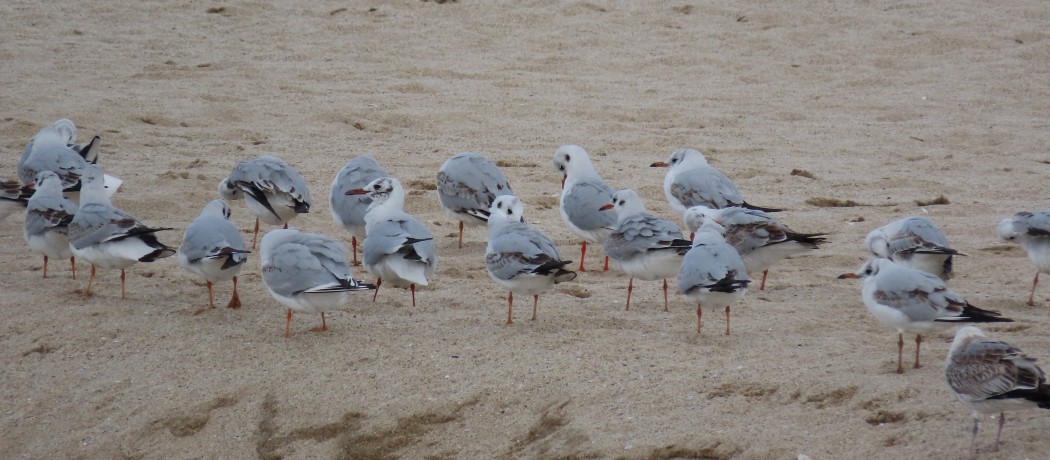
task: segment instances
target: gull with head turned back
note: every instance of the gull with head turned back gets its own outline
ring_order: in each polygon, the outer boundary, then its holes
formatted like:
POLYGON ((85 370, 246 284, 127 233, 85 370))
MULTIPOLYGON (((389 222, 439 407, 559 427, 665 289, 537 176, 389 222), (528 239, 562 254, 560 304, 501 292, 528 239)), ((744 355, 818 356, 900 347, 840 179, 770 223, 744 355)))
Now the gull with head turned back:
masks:
POLYGON ((442 166, 437 175, 437 191, 440 204, 450 215, 459 222, 459 247, 462 248, 463 229, 465 224, 469 226, 478 226, 486 224, 490 207, 497 196, 514 195, 505 176, 498 166, 480 154, 472 152, 463 152, 447 160, 442 166))
POLYGON ((53 171, 42 171, 37 175, 34 194, 28 199, 24 227, 24 238, 31 249, 43 255, 44 260, 43 277, 47 278, 49 258, 70 259, 72 278, 76 279, 75 258, 72 254, 69 242, 68 227, 79 208, 62 195, 61 179, 53 171))
POLYGON ((1035 267, 1037 271, 1032 284, 1032 289, 1027 304, 1033 307, 1035 290, 1038 283, 1040 273, 1050 273, 1050 210, 1035 212, 1019 212, 1012 217, 1001 221, 997 228, 999 237, 1005 241, 1019 243, 1026 252, 1030 261, 1035 267))
POLYGON ((634 277, 647 281, 663 280, 664 300, 664 311, 668 311, 668 295, 667 278, 676 276, 680 270, 683 258, 692 246, 692 242, 684 239, 683 235, 676 224, 647 213, 641 198, 632 190, 626 189, 615 192, 610 203, 603 205, 600 210, 614 209, 617 215, 617 222, 613 231, 605 240, 603 246, 606 253, 630 277, 627 292, 626 309, 629 310, 634 277))
POLYGON ((311 197, 305 179, 297 170, 275 155, 265 154, 256 158, 238 163, 227 178, 221 181, 218 187, 220 195, 228 201, 243 198, 250 213, 256 217, 252 248, 255 248, 258 236, 260 220, 271 225, 283 225, 286 229, 289 222, 299 214, 308 213, 312 205, 311 197))
POLYGON ((961 254, 950 246, 947 238, 931 219, 921 216, 912 216, 889 223, 870 232, 865 239, 865 245, 874 256, 891 260, 905 266, 931 273, 946 282, 953 277, 953 257, 961 254))
MULTIPOLYGON (((216 199, 207 204, 197 218, 187 226, 183 241, 178 251, 180 265, 188 271, 206 280, 209 297, 209 308, 214 308, 213 283, 233 280, 233 292, 227 307, 236 309, 242 306, 237 291, 237 276, 246 262, 250 252, 246 248, 243 238, 235 225, 229 221, 231 210, 227 202, 221 199, 216 199)), ((202 313, 205 309, 199 309, 196 314, 202 313)))
POLYGON ((730 305, 745 296, 750 281, 743 261, 733 246, 727 243, 723 236, 724 228, 709 219, 697 228, 692 248, 685 255, 678 276, 678 289, 683 295, 697 303, 697 333, 701 332, 702 305, 715 306, 725 306, 726 320, 726 335, 730 335, 730 305))
POLYGON ((329 197, 330 211, 335 221, 351 233, 352 255, 352 264, 356 266, 361 265, 357 259, 358 245, 358 237, 362 240, 366 237, 364 217, 372 200, 368 195, 347 195, 347 191, 363 187, 375 179, 389 175, 383 167, 373 158, 369 156, 359 156, 349 161, 337 174, 332 183, 329 197))
POLYGON ((410 287, 413 308, 415 304, 415 285, 427 286, 436 269, 437 259, 432 235, 421 222, 404 211, 405 193, 400 181, 392 177, 383 177, 372 181, 364 187, 347 191, 348 195, 369 195, 373 200, 365 216, 367 236, 363 245, 363 264, 365 269, 377 277, 375 299, 378 294, 378 289, 384 281, 395 287, 410 287))
MULTIPOLYGON (((20 180, 29 186, 34 183, 38 173, 44 171, 52 171, 60 178, 64 195, 74 202, 79 202, 79 194, 82 186, 81 177, 89 164, 97 164, 99 157, 100 136, 95 136, 90 142, 76 144, 76 128, 73 122, 67 119, 62 119, 40 130, 30 141, 23 150, 17 166, 17 172, 20 180)), ((103 175, 103 188, 109 197, 119 189, 122 181, 115 177, 103 175)))
MULTIPOLYGON (((577 145, 563 145, 555 152, 553 163, 556 169, 563 174, 562 190, 559 209, 563 220, 574 234, 584 240, 581 246, 581 259, 578 271, 586 271, 584 266, 587 243, 600 244, 607 238, 616 222, 614 213, 599 208, 611 202, 613 191, 596 172, 585 150, 577 145)), ((603 269, 608 271, 608 255, 603 269)))

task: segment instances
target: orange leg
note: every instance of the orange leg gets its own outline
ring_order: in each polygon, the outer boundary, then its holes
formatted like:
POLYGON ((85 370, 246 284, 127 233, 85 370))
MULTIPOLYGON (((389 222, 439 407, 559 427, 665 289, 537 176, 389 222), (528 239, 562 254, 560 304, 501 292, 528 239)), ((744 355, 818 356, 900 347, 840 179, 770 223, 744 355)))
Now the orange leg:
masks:
POLYGON ((462 249, 463 231, 464 225, 462 221, 460 221, 459 224, 459 240, 458 247, 462 249))
POLYGON ((324 312, 321 312, 322 324, 321 328, 317 328, 311 329, 311 332, 325 332, 327 329, 326 323, 325 316, 324 312))
POLYGON ((629 285, 627 291, 627 297, 626 310, 629 311, 630 301, 631 296, 633 289, 633 278, 632 276, 629 280, 629 285))
POLYGON ((537 318, 538 293, 537 295, 534 295, 534 303, 533 314, 531 320, 535 321, 537 318))
POLYGON ((903 374, 902 360, 903 340, 903 335, 899 332, 898 343, 898 363, 897 374, 903 374))
POLYGON ((75 256, 71 256, 70 260, 71 266, 72 275, 72 279, 76 280, 76 269, 75 256))
POLYGON ((696 313, 697 311, 697 333, 700 334, 701 332, 701 323, 702 313, 701 304, 698 303, 696 313))
POLYGON ((764 290, 766 279, 768 272, 768 270, 764 270, 763 273, 762 279, 760 285, 760 290, 764 290))
POLYGON ((1039 272, 1037 272, 1034 278, 1032 290, 1027 304, 1030 306, 1034 306, 1034 295, 1039 279, 1039 272))
POLYGON ((512 292, 508 292, 508 312, 506 324, 508 325, 513 324, 512 317, 512 312, 513 294, 512 292))
POLYGON ((207 282, 207 286, 209 297, 209 308, 215 308, 213 298, 213 283, 209 281, 205 281, 207 282))
POLYGON ((917 335, 915 340, 916 346, 915 359, 914 368, 916 369, 920 368, 919 356, 920 354, 920 347, 922 340, 921 334, 917 335))
POLYGON ((352 250, 353 260, 352 264, 353 266, 357 266, 361 265, 357 258, 357 241, 355 236, 352 236, 351 243, 352 241, 352 246, 353 252, 352 250))
POLYGON ((285 338, 290 338, 290 326, 292 319, 292 311, 291 309, 287 309, 286 331, 285 336, 287 337, 285 338))
POLYGON ((581 257, 579 269, 580 272, 586 272, 584 263, 587 245, 586 241, 583 241, 581 245, 581 257))
POLYGON ((96 272, 96 268, 92 263, 91 267, 89 279, 89 283, 83 295, 86 296, 92 296, 92 285, 96 272))
POLYGON ((608 271, 609 269, 609 257, 605 255, 605 259, 603 271, 608 271))
POLYGON ((690 241, 693 241, 695 237, 695 232, 691 232, 690 237, 690 241))
POLYGON ((727 305, 725 309, 726 317, 726 328, 725 335, 730 335, 730 306, 727 305))
POLYGON ((121 281, 121 298, 122 300, 126 299, 125 292, 125 281, 126 279, 125 272, 122 268, 120 277, 121 281))
POLYGON ((381 278, 377 278, 376 287, 373 297, 373 302, 375 302, 381 285, 381 278))
POLYGON ((412 301, 412 305, 414 309, 416 307, 415 296, 415 285, 411 283, 410 288, 411 295, 412 301))
POLYGON ((43 277, 43 278, 47 278, 48 258, 49 257, 45 255, 44 258, 43 277))
POLYGON ((665 300, 665 307, 664 311, 667 312, 669 311, 668 306, 668 286, 667 281, 665 278, 663 281, 663 289, 665 300))
POLYGON ((238 295, 237 284, 237 278, 235 275, 232 279, 233 283, 233 293, 231 298, 227 306, 229 308, 236 309, 242 307, 241 302, 238 295))
POLYGON ((257 218, 255 222, 253 239, 252 248, 253 249, 255 249, 257 244, 257 240, 259 229, 259 219, 257 218))

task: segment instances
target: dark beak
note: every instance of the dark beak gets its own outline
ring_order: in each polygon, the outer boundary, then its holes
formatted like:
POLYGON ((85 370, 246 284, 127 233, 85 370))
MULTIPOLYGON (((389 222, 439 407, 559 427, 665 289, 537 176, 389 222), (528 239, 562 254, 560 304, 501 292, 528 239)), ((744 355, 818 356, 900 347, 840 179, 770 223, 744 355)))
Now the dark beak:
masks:
POLYGON ((840 275, 836 278, 839 279, 857 279, 861 278, 860 276, 854 273, 846 273, 841 275, 840 275))
POLYGON ((667 167, 668 165, 667 163, 660 161, 659 161, 651 164, 650 167, 667 167))

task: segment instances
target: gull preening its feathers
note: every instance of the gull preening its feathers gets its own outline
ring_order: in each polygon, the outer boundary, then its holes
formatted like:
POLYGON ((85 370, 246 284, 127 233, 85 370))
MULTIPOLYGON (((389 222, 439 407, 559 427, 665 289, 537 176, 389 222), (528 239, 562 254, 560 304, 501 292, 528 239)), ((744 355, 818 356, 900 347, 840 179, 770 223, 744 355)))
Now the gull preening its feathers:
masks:
POLYGON ((256 217, 252 248, 256 246, 260 221, 272 225, 283 225, 286 229, 289 222, 299 214, 308 213, 312 205, 311 197, 305 179, 297 170, 275 155, 265 154, 256 158, 238 163, 227 178, 221 181, 218 187, 220 195, 228 201, 235 200, 243 198, 250 213, 256 217))
POLYGON ((504 195, 513 195, 507 179, 498 166, 480 154, 472 152, 463 152, 445 161, 437 174, 437 192, 440 204, 451 216, 459 222, 459 247, 462 248, 463 226, 478 226, 486 224, 490 208, 495 198, 504 195))

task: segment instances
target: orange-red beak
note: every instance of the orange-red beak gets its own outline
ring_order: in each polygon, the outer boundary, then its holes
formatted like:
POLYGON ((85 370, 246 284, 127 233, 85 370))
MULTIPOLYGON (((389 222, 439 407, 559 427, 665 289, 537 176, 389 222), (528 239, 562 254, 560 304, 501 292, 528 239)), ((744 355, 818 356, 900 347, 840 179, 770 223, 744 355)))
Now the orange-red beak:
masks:
POLYGON ((352 189, 346 192, 345 195, 361 195, 366 194, 369 192, 367 190, 360 188, 356 189, 352 189))
POLYGON ((564 189, 564 185, 567 178, 567 175, 563 175, 563 180, 562 178, 561 185, 562 189, 564 189))
POLYGON ((611 203, 603 205, 599 209, 599 211, 603 211, 608 210, 613 208, 615 206, 611 203))
POLYGON ((668 165, 667 163, 660 161, 659 161, 651 164, 650 167, 667 167, 668 165))

